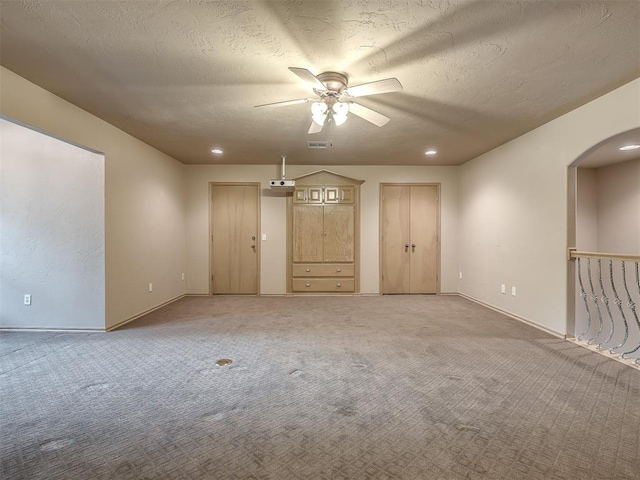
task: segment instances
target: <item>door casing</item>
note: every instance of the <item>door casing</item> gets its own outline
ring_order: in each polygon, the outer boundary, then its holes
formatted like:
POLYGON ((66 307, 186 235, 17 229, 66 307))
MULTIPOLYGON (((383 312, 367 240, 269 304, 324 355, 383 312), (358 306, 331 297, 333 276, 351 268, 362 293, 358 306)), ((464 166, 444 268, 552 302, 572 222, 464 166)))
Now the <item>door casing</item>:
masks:
POLYGON ((380 294, 384 294, 383 285, 384 250, 383 245, 383 236, 384 230, 383 226, 384 216, 384 200, 383 195, 385 187, 390 186, 406 187, 419 186, 436 187, 437 191, 436 231, 437 242, 436 249, 436 294, 440 294, 441 288, 441 212, 441 183, 381 183, 379 194, 379 284, 379 288, 380 294))
POLYGON ((260 229, 261 223, 261 183, 257 182, 209 182, 208 202, 209 210, 209 233, 208 237, 209 249, 209 295, 215 294, 214 290, 213 271, 213 260, 214 262, 213 247, 214 236, 213 229, 213 209, 212 207, 214 188, 223 186, 240 187, 253 186, 256 190, 256 238, 255 242, 256 248, 256 290, 255 295, 260 295, 261 261, 261 233, 260 229))

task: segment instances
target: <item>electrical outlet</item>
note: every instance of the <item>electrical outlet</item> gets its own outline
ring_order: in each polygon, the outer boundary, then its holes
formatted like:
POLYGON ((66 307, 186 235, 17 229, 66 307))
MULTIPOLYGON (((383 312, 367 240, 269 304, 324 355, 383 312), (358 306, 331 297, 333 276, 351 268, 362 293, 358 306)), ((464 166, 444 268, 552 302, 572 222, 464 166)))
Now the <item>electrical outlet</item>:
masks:
POLYGON ((31 305, 31 294, 25 294, 24 297, 24 305, 28 305, 27 306, 31 305))
POLYGON ((506 285, 502 284, 501 287, 501 293, 504 294, 506 293, 506 285))
POLYGON ((181 278, 183 282, 185 279, 185 274, 184 271, 181 275, 181 278))
POLYGON ((516 296, 516 287, 514 286, 512 286, 511 292, 512 296, 516 296))
POLYGON ((148 291, 151 292, 153 291, 153 285, 154 284, 150 283, 148 285, 148 291))
POLYGON ((463 277, 463 273, 461 272, 459 272, 459 279, 462 279, 463 277))

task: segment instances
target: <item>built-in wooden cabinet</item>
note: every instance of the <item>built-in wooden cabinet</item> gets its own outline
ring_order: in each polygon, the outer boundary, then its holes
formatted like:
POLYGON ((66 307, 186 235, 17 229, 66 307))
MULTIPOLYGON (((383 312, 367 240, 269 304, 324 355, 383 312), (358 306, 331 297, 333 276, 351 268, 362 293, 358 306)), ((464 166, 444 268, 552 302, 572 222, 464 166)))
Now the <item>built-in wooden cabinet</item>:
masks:
POLYGON ((328 171, 323 170, 296 179, 296 186, 289 203, 288 291, 292 293, 353 293, 359 291, 359 187, 362 181, 342 176, 328 171))

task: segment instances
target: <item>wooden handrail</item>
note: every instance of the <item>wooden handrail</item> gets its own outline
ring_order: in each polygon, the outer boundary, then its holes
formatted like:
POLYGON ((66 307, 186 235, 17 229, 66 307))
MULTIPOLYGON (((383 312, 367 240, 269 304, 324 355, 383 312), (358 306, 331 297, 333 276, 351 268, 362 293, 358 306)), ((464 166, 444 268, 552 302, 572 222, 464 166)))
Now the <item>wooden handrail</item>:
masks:
POLYGON ((600 258, 613 259, 625 261, 640 262, 640 255, 630 255, 609 253, 591 252, 583 252, 579 251, 575 248, 568 248, 568 260, 574 260, 580 257, 596 258, 600 258))

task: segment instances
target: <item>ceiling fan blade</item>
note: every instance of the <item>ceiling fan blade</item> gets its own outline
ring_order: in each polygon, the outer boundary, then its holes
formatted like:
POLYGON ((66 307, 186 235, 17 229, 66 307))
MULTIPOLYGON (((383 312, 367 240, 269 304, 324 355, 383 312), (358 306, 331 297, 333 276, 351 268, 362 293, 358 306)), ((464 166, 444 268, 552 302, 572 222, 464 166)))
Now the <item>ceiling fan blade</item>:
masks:
MULTIPOLYGON (((311 125, 308 131, 308 134, 312 134, 319 133, 323 130, 324 124, 323 125, 319 125, 314 121, 312 121, 311 125)), ((325 122, 326 124, 326 119, 325 122)))
POLYGON ((359 97, 363 96, 401 91, 403 88, 400 82, 395 77, 386 79, 349 87, 344 92, 347 96, 354 97, 359 97))
POLYGON ((295 74, 300 78, 311 85, 314 88, 320 90, 327 90, 327 87, 314 75, 307 69, 294 67, 289 67, 289 70, 295 74))
POLYGON ((391 119, 369 108, 353 102, 349 102, 349 112, 354 114, 362 118, 379 127, 386 125, 391 119))
POLYGON ((255 104, 254 108, 261 107, 276 107, 292 105, 299 104, 307 103, 313 99, 304 98, 306 99, 300 99, 284 101, 264 104, 256 105, 255 104))

